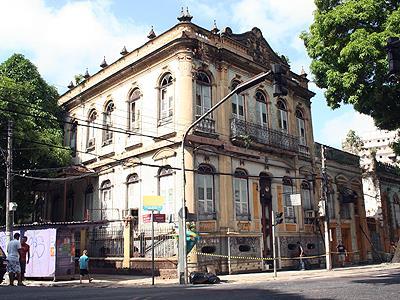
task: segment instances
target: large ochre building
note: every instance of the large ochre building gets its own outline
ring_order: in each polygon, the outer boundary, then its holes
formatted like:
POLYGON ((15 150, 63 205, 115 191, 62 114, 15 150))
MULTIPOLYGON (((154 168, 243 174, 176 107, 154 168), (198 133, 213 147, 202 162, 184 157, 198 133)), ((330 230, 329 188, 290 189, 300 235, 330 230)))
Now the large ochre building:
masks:
MULTIPOLYGON (((104 59, 100 71, 90 76, 86 74, 85 79, 60 97, 59 103, 68 113, 65 143, 77 151, 73 163, 95 174, 65 183, 64 189, 55 190, 46 207, 54 220, 119 220, 132 215, 136 220, 134 229, 139 231, 147 226, 143 221, 143 195, 162 195, 165 201, 161 214, 166 214, 165 223, 158 223, 159 227, 176 227, 182 200, 182 152, 181 145, 183 133, 190 125, 239 84, 262 72, 270 70, 272 64, 280 64, 287 73, 288 95, 283 97, 273 97, 272 76, 264 82, 232 97, 190 132, 185 144, 186 187, 186 205, 201 237, 196 251, 226 255, 229 246, 231 255, 262 257, 272 257, 271 224, 271 211, 283 212, 283 223, 277 227, 279 257, 297 257, 296 243, 300 241, 310 255, 323 253, 323 240, 317 220, 320 191, 319 169, 316 164, 310 101, 315 94, 308 89, 308 80, 305 73, 295 74, 285 59, 273 51, 258 28, 237 35, 229 28, 208 30, 193 24, 189 13, 183 13, 176 25, 158 36, 151 32, 145 45, 129 52, 124 48, 119 59, 108 65, 104 59), (292 206, 290 194, 301 194, 301 206, 292 206)), ((223 272, 227 270, 226 260, 191 253, 189 261, 194 266, 204 266, 213 262, 217 271, 223 272)), ((348 242, 354 252, 366 245, 358 242, 354 208, 351 203, 350 220, 346 221, 348 242)), ((262 261, 248 261, 235 261, 230 268, 234 271, 264 268, 262 261)), ((280 267, 292 266, 296 261, 280 260, 280 267)), ((363 254, 354 257, 357 261, 366 259, 366 249, 363 254)))

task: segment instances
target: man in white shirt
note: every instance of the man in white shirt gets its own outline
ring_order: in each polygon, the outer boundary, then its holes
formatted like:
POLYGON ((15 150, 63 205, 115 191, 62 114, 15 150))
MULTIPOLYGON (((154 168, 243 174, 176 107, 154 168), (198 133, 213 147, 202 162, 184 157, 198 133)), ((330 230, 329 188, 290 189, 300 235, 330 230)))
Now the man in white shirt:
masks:
POLYGON ((18 281, 18 285, 23 285, 21 281, 21 271, 20 264, 19 262, 21 245, 19 241, 20 236, 19 232, 14 234, 14 239, 9 242, 7 247, 7 251, 8 255, 7 258, 8 262, 7 267, 9 273, 10 285, 14 285, 15 274, 16 276, 18 281))

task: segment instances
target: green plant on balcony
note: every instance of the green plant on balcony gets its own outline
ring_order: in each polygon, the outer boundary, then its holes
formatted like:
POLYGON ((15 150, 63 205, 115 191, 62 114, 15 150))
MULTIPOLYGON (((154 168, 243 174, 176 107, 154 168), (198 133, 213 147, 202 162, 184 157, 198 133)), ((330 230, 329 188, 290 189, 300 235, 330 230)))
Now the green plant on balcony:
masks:
POLYGON ((246 134, 240 134, 239 137, 243 142, 245 147, 248 148, 249 148, 251 144, 253 141, 250 135, 246 134))

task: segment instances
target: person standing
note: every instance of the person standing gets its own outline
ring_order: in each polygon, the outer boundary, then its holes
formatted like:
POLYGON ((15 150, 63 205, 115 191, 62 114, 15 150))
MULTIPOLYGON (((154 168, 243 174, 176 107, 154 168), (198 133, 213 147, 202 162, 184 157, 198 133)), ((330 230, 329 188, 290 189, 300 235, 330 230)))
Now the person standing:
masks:
POLYGON ((298 248, 299 264, 299 269, 303 271, 305 270, 305 263, 303 258, 304 256, 304 250, 300 242, 300 241, 297 242, 298 248))
POLYGON ((88 252, 87 250, 83 250, 83 254, 82 255, 79 259, 80 277, 80 283, 82 283, 82 280, 85 275, 89 276, 88 277, 89 283, 94 279, 90 277, 89 270, 89 261, 88 252))
POLYGON ((7 269, 9 273, 9 278, 10 280, 9 285, 13 287, 15 278, 16 277, 18 281, 18 285, 23 285, 21 279, 20 257, 20 253, 21 245, 19 241, 20 236, 19 232, 14 234, 14 239, 9 242, 7 246, 7 251, 8 255, 7 258, 8 262, 7 265, 7 269))
POLYGON ((30 246, 26 243, 28 238, 25 236, 24 235, 21 239, 20 259, 21 277, 21 283, 25 278, 26 265, 29 264, 30 254, 30 246))
POLYGON ((340 263, 343 268, 344 266, 346 257, 348 256, 347 250, 346 249, 342 242, 343 241, 339 241, 337 248, 338 256, 339 263, 340 263))

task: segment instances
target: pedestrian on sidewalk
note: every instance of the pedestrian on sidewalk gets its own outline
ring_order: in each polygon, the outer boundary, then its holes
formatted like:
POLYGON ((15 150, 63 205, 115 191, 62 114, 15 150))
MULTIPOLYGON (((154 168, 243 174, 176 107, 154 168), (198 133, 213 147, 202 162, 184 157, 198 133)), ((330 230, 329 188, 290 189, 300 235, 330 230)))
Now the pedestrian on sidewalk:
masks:
POLYGON ((345 264, 345 260, 348 255, 347 249, 346 249, 341 240, 340 240, 337 247, 338 257, 339 263, 340 263, 343 268, 345 264))
POLYGON ((8 254, 7 259, 8 263, 7 264, 7 268, 9 275, 9 285, 13 287, 15 278, 17 278, 18 282, 18 285, 23 285, 21 279, 21 273, 20 260, 19 262, 20 257, 20 253, 21 245, 19 240, 20 236, 19 232, 14 234, 14 239, 9 242, 7 246, 7 252, 8 254))
POLYGON ((30 254, 30 247, 27 243, 28 238, 25 236, 24 235, 21 239, 20 259, 21 277, 21 282, 25 280, 26 265, 29 264, 30 254))
POLYGON ((300 241, 297 242, 298 248, 299 265, 299 269, 303 271, 305 270, 305 262, 303 258, 305 253, 304 254, 304 250, 300 242, 300 241))
POLYGON ((88 252, 86 249, 84 250, 82 255, 79 259, 80 277, 80 283, 82 283, 82 280, 85 275, 87 275, 89 283, 94 279, 90 277, 89 270, 89 261, 88 252))

